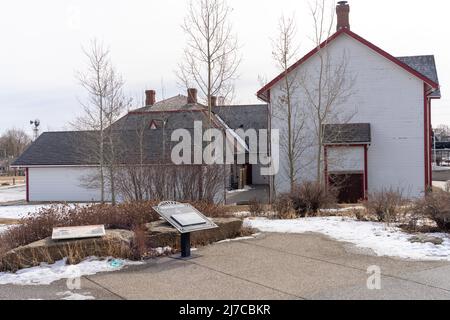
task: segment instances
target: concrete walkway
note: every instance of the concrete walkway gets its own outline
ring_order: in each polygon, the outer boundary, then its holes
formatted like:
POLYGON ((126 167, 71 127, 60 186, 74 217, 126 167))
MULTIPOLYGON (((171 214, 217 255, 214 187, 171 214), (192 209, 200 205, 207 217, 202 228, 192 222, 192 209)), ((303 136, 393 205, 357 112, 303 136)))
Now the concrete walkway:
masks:
MULTIPOLYGON (((233 300, 246 299, 450 299, 450 263, 442 262, 416 262, 374 256, 369 252, 363 252, 350 245, 337 242, 316 234, 297 235, 263 234, 258 239, 218 244, 200 249, 196 253, 198 257, 188 261, 166 258, 151 261, 144 265, 130 268, 114 273, 101 274, 82 278, 82 289, 73 292, 93 296, 98 299, 229 299, 233 300), (367 290, 368 267, 378 265, 382 270, 381 290, 367 290)), ((60 281, 52 285, 35 287, 0 286, 0 299, 61 299, 61 292, 67 291, 66 281, 60 281)))

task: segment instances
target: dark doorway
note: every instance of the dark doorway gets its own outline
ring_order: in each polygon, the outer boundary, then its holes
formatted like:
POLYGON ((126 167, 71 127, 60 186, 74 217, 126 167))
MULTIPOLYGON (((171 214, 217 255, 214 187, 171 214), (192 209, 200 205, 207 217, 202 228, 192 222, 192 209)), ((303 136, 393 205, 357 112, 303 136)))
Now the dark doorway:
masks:
POLYGON ((357 203, 364 199, 364 174, 331 174, 329 177, 329 185, 334 188, 338 189, 338 199, 339 203, 345 203, 350 204, 357 203))
POLYGON ((246 173, 246 185, 250 185, 249 186, 253 184, 253 177, 252 166, 251 164, 247 164, 245 165, 246 173))

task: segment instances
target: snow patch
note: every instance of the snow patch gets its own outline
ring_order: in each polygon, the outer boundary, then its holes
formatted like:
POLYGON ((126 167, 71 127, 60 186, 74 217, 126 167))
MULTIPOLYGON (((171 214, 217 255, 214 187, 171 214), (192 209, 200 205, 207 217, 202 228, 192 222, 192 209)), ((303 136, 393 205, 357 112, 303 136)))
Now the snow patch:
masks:
POLYGON ((95 257, 91 257, 76 265, 66 265, 67 259, 60 260, 54 264, 42 264, 42 266, 19 270, 17 273, 8 273, 6 272, 0 273, 0 285, 12 284, 15 285, 49 285, 61 279, 72 279, 104 272, 108 272, 120 270, 126 266, 143 264, 140 262, 133 262, 125 260, 111 259, 101 260, 95 257))
POLYGON ((245 219, 244 226, 258 229, 263 232, 286 233, 293 233, 300 234, 310 232, 323 234, 339 241, 348 242, 354 244, 357 248, 371 249, 379 256, 397 257, 407 259, 431 261, 450 261, 450 237, 446 234, 432 234, 445 240, 442 245, 436 245, 429 243, 411 243, 409 240, 412 236, 395 227, 387 227, 384 223, 366 222, 361 222, 350 218, 329 217, 325 218, 307 218, 292 220, 270 220, 261 218, 253 219, 245 219))
POLYGON ((0 234, 6 231, 9 227, 10 226, 4 225, 0 225, 0 234))
POLYGON ((1 187, 0 190, 0 203, 3 202, 18 201, 27 199, 26 198, 26 188, 23 184, 19 186, 7 187, 1 187))
POLYGON ((243 189, 239 189, 229 190, 226 192, 229 194, 233 194, 247 192, 255 189, 249 186, 245 186, 243 189))
MULTIPOLYGON (((0 218, 7 219, 14 219, 18 220, 27 216, 30 214, 33 214, 38 212, 42 209, 44 208, 48 208, 52 206, 58 205, 62 206, 61 204, 57 204, 51 205, 52 204, 49 204, 45 205, 27 205, 5 206, 0 206, 0 218)), ((75 206, 75 204, 69 204, 69 206, 75 206)), ((86 204, 84 205, 88 205, 90 204, 86 204)))
POLYGON ((86 292, 83 294, 74 293, 70 291, 66 291, 66 292, 57 293, 57 296, 63 296, 62 300, 95 300, 95 297, 91 296, 89 292, 86 292))
POLYGON ((171 247, 167 246, 168 247, 161 247, 152 249, 152 252, 157 255, 160 256, 168 254, 171 254, 173 250, 171 247))

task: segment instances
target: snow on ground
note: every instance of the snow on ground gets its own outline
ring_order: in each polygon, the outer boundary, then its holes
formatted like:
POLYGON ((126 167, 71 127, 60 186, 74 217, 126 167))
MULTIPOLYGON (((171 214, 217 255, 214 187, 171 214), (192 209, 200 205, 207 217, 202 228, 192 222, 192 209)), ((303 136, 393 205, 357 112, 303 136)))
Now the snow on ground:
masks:
POLYGON ((23 184, 19 186, 9 187, 0 187, 0 203, 5 202, 16 201, 25 200, 26 198, 26 188, 23 184))
POLYGON ((364 210, 365 208, 361 206, 356 206, 352 207, 343 208, 333 209, 321 209, 320 211, 324 213, 342 213, 351 211, 356 210, 364 210))
POLYGON ((83 294, 74 293, 70 291, 66 291, 66 292, 57 293, 57 296, 59 296, 63 297, 62 300, 95 300, 95 298, 94 297, 90 295, 90 292, 86 292, 83 294))
POLYGON ((172 253, 173 249, 169 246, 166 247, 162 248, 164 247, 155 248, 153 249, 153 253, 158 256, 160 256, 172 253))
POLYGON ((44 264, 40 266, 21 270, 15 273, 0 273, 0 285, 12 284, 15 285, 49 285, 54 282, 63 279, 72 279, 84 276, 98 274, 96 273, 116 271, 120 270, 127 266, 134 265, 139 265, 143 263, 139 262, 133 262, 125 260, 115 259, 100 260, 94 257, 90 257, 77 265, 66 265, 66 259, 59 261, 52 265, 44 264))
POLYGON ((245 186, 243 189, 240 189, 228 190, 227 193, 230 194, 240 193, 247 192, 255 189, 249 186, 245 186))
POLYGON ((292 220, 268 220, 263 218, 249 219, 245 219, 244 226, 258 229, 263 232, 286 233, 296 233, 298 234, 310 232, 319 233, 326 235, 336 240, 351 243, 360 248, 371 249, 379 256, 383 256, 396 257, 408 259, 432 261, 437 261, 441 260, 450 261, 450 237, 446 234, 431 234, 434 236, 442 238, 445 242, 441 245, 436 245, 429 243, 411 243, 409 240, 412 236, 394 227, 387 227, 384 223, 366 222, 360 222, 350 218, 329 217, 325 218, 307 218, 292 220))
POLYGON ((256 238, 256 237, 260 235, 260 233, 256 233, 256 234, 251 235, 253 236, 240 237, 232 239, 226 239, 221 241, 215 242, 218 244, 234 242, 248 240, 252 240, 256 238))
POLYGON ((16 206, 0 206, 0 218, 7 219, 19 219, 27 216, 29 212, 30 213, 34 213, 37 212, 42 208, 48 207, 51 205, 18 205, 16 206))
POLYGON ((10 226, 4 225, 0 225, 0 234, 7 230, 7 228, 10 226))
MULTIPOLYGON (((25 217, 30 213, 35 213, 39 211, 43 208, 47 208, 52 206, 56 204, 47 204, 45 205, 22 205, 4 206, 0 206, 0 218, 7 219, 13 219, 17 220, 21 218, 25 217)), ((67 205, 74 206, 76 205, 75 204, 69 204, 67 205)), ((82 204, 85 205, 90 205, 88 204, 82 204)))
POLYGON ((433 186, 437 188, 439 188, 445 191, 446 191, 447 185, 450 185, 450 181, 446 182, 438 181, 433 181, 433 186))

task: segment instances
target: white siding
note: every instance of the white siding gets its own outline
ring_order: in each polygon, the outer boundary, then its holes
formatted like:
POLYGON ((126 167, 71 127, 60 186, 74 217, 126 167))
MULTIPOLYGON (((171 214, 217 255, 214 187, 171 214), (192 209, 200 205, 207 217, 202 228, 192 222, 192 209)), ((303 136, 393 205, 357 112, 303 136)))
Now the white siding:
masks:
MULTIPOLYGON (((355 81, 350 98, 340 108, 337 117, 345 117, 353 113, 350 123, 370 123, 372 132, 372 143, 368 151, 368 167, 369 193, 384 188, 399 188, 410 197, 420 196, 423 192, 425 187, 424 142, 424 129, 423 82, 394 63, 344 33, 329 45, 329 52, 335 61, 346 55, 348 62, 347 70, 350 77, 354 77, 355 81)), ((301 171, 300 180, 316 179, 316 159, 317 149, 313 147, 306 152, 299 164, 301 171)), ((291 73, 291 77, 299 77, 299 74, 317 74, 319 58, 314 56, 291 73)), ((275 184, 279 191, 286 191, 289 187, 289 180, 282 170, 276 177, 275 184)), ((305 109, 306 99, 302 89, 298 89, 295 93, 293 99, 299 107, 305 109)), ((281 93, 280 82, 271 89, 271 101, 275 102, 281 93)), ((272 128, 286 128, 285 123, 272 117, 272 128)), ((315 128, 311 118, 306 127, 307 132, 314 132, 315 128)), ((286 156, 281 154, 281 166, 286 165, 286 156)), ((313 139, 312 143, 317 145, 317 141, 313 139)), ((275 103, 270 106, 276 108, 275 103)), ((311 85, 316 82, 311 80, 311 85)))
POLYGON ((364 171, 364 147, 334 147, 328 149, 328 168, 329 172, 349 172, 364 171))
POLYGON ((53 167, 49 168, 29 168, 29 191, 30 201, 35 202, 84 202, 99 201, 101 197, 100 196, 100 189, 93 189, 83 186, 83 178, 87 177, 95 173, 95 169, 86 167, 53 167))

